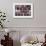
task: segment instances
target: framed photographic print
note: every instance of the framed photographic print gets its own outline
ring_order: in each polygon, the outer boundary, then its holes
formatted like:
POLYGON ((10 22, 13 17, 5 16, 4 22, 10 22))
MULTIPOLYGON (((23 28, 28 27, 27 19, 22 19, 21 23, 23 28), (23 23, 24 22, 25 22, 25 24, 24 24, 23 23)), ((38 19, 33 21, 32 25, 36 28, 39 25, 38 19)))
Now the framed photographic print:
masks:
POLYGON ((16 18, 32 18, 33 16, 33 4, 31 3, 13 3, 13 17, 16 18))

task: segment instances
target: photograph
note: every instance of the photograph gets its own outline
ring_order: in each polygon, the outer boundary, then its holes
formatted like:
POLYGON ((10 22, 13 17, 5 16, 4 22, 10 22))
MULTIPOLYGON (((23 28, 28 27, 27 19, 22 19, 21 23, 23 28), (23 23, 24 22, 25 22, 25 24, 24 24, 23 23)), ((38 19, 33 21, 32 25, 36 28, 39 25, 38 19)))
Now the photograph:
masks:
POLYGON ((32 18, 33 16, 33 7, 31 3, 14 3, 13 6, 13 17, 16 18, 32 18))

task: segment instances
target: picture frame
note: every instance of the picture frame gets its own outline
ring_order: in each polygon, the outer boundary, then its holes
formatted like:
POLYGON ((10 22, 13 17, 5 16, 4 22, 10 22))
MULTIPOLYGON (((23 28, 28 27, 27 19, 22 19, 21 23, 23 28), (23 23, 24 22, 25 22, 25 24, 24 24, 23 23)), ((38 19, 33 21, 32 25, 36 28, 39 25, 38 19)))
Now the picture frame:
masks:
POLYGON ((33 18, 33 4, 31 3, 13 3, 13 18, 33 18))

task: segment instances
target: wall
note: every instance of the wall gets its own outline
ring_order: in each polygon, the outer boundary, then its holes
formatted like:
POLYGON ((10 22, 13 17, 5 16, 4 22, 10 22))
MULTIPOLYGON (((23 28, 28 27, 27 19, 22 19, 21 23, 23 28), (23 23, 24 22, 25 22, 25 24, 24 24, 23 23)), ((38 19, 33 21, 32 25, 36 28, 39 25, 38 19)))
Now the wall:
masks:
POLYGON ((6 22, 5 26, 8 27, 46 27, 46 7, 45 3, 46 5, 46 0, 0 0, 0 9, 1 9, 6 12, 7 20, 10 22, 6 22), (33 18, 31 19, 32 18, 28 19, 30 18, 26 19, 14 19, 13 16, 13 3, 16 3, 17 2, 21 3, 26 2, 33 3, 33 18))
MULTIPOLYGON (((9 30, 10 28, 13 32, 13 30, 16 31, 20 31, 20 38, 21 36, 22 35, 27 34, 29 32, 30 33, 32 31, 38 31, 38 32, 41 31, 45 31, 44 33, 46 33, 46 5, 46 0, 0 0, 0 9, 1 9, 6 12, 6 14, 8 22, 5 23, 5 27, 8 27, 9 30), (17 3, 15 2, 23 3, 21 2, 26 2, 33 3, 33 18, 31 19, 32 18, 28 19, 30 18, 26 19, 14 19, 13 16, 13 3, 17 3)), ((16 33, 16 35, 17 35, 17 34, 16 33)), ((36 33, 37 33, 37 32, 36 32, 36 33)))

